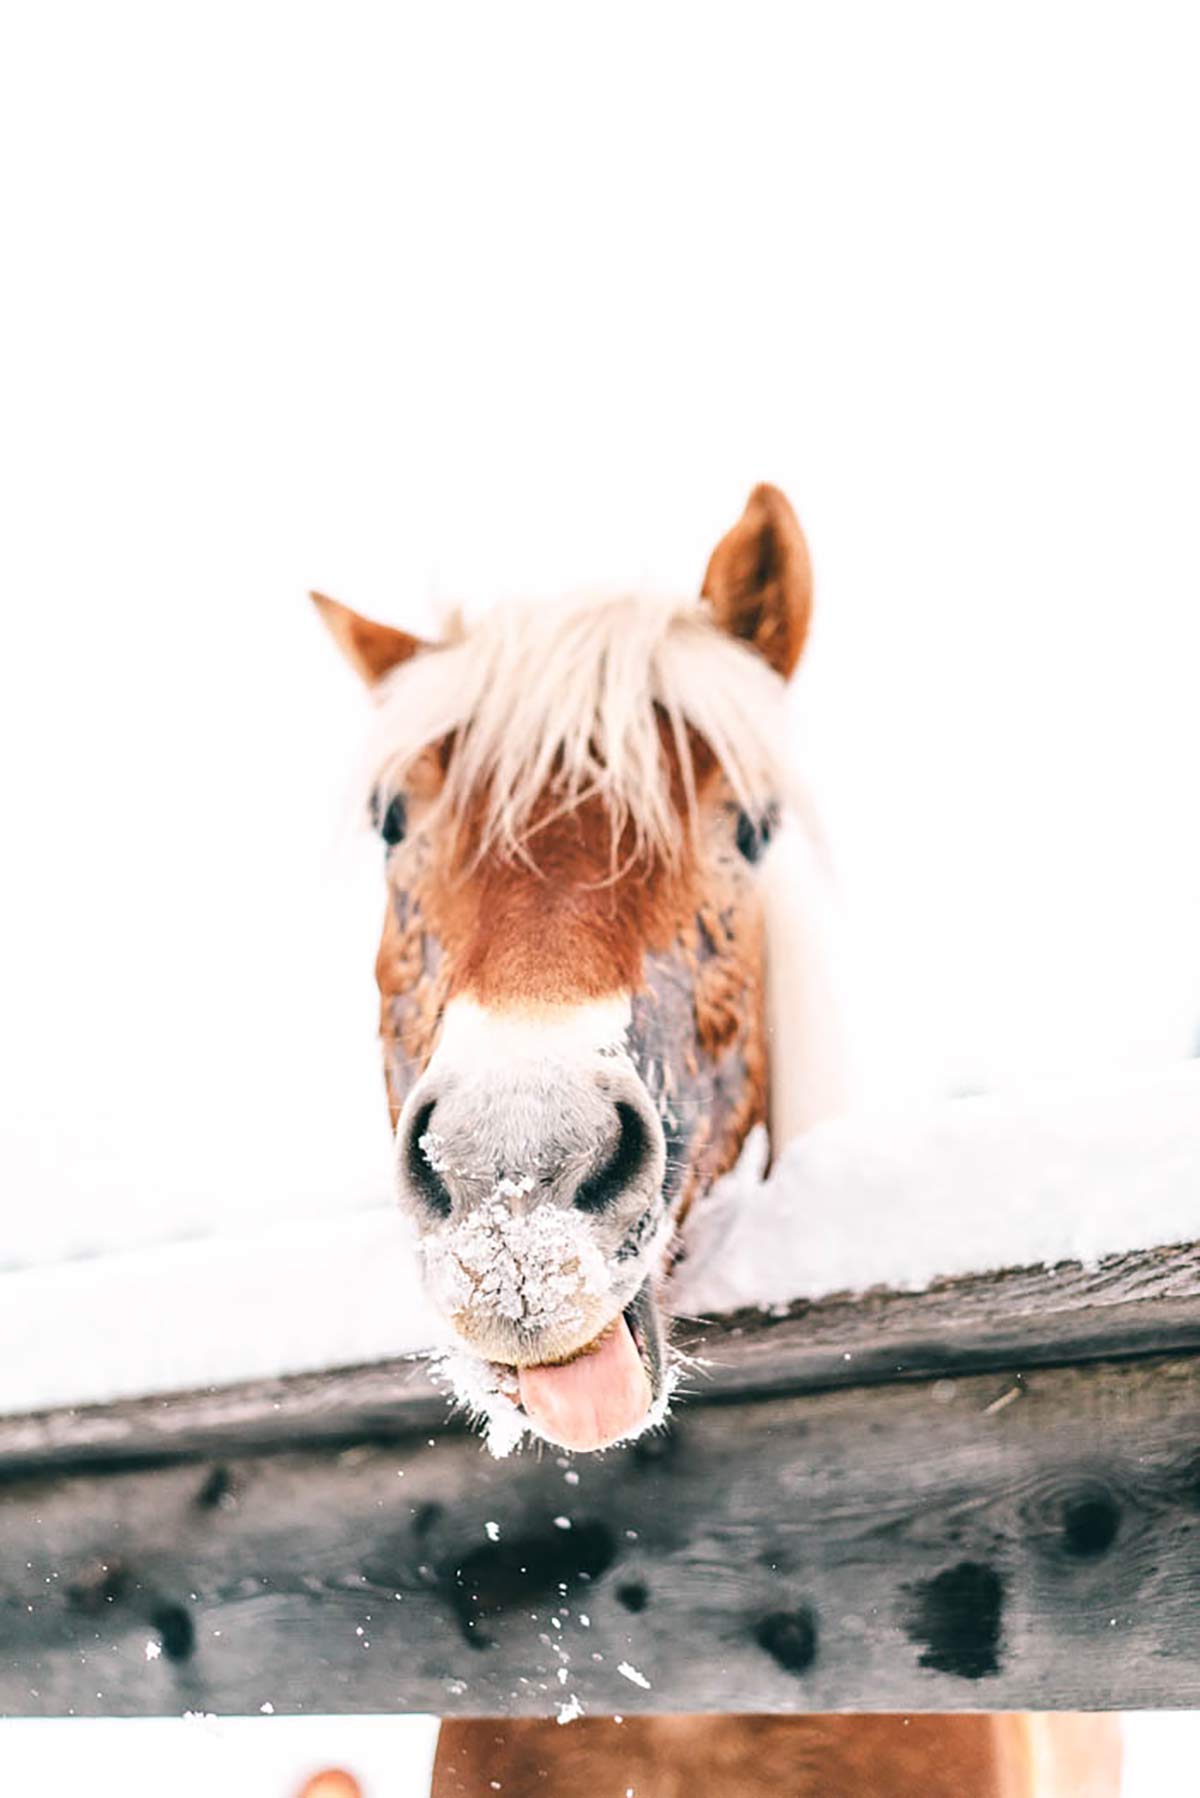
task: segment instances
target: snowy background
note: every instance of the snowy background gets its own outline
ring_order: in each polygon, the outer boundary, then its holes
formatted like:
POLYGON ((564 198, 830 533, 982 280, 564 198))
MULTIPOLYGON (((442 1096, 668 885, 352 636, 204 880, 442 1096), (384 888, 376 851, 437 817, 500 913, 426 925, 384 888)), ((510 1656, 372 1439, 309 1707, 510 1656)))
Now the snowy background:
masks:
POLYGON ((1200 840, 1195 813, 1200 343, 1192 178, 1200 136, 1182 33, 1155 7, 1080 18, 1072 8, 837 7, 747 10, 706 24, 675 8, 608 13, 603 32, 533 8, 518 32, 502 13, 215 7, 190 28, 153 8, 22 10, 8 19, 0 113, 7 167, 4 405, 5 573, 14 632, 0 670, 8 886, 1 963, 4 1188, 15 1195, 0 1250, 6 1263, 361 1205, 386 1190, 386 1127, 376 1063, 371 967, 381 899, 377 844, 346 844, 340 826, 364 708, 303 598, 312 584, 397 620, 421 622, 432 600, 612 580, 695 590, 709 549, 762 476, 784 485, 809 528, 820 583, 814 644, 796 696, 798 745, 827 813, 852 911, 879 1086, 900 1095, 1165 1063, 1191 1050, 1200 1026, 1200 840))
MULTIPOLYGON (((1184 6, 837 5, 572 9, 70 6, 9 9, 0 46, 1 221, 8 268, 0 345, 7 651, 0 661, 7 878, 0 955, 0 1269, 342 1217, 387 1196, 387 1132, 375 1054, 371 966, 381 898, 377 848, 342 827, 363 707, 302 598, 312 584, 400 623, 428 624, 434 602, 607 582, 695 590, 708 551, 761 477, 787 489, 809 531, 818 572, 818 622, 795 702, 797 747, 826 811, 848 897, 876 1093, 891 1100, 1156 1069, 1193 1052, 1200 1023, 1200 834, 1195 827, 1200 372, 1194 21, 1184 6)), ((72 1752, 34 1725, 5 1729, 6 1752, 72 1752)), ((94 1734, 155 1766, 151 1725, 94 1734)), ((284 1762, 266 1762, 249 1790, 284 1794, 284 1762)))

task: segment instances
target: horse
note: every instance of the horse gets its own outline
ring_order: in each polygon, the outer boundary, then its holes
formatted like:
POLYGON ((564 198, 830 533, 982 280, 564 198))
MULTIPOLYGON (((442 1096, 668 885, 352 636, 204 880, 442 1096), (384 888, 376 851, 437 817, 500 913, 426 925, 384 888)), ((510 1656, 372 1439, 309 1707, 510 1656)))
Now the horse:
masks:
MULTIPOLYGON (((777 1143, 846 1107, 849 1091, 832 988, 812 914, 820 910, 825 862, 810 803, 785 755, 785 696, 810 632, 813 580, 807 541, 788 499, 764 483, 711 554, 697 599, 619 595, 546 605, 509 601, 467 629, 457 618, 435 644, 314 593, 323 620, 375 702, 365 806, 385 848, 387 903, 375 970, 398 1199, 413 1228, 431 1297, 522 1430, 580 1454, 632 1439, 662 1422, 674 1382, 664 1313, 680 1227, 762 1124, 777 1143)), ((432 1779, 434 1798, 505 1792, 757 1795, 761 1793, 997 1798, 1114 1798, 1121 1759, 1113 1722, 1070 1716, 782 1716, 444 1720, 432 1779)))

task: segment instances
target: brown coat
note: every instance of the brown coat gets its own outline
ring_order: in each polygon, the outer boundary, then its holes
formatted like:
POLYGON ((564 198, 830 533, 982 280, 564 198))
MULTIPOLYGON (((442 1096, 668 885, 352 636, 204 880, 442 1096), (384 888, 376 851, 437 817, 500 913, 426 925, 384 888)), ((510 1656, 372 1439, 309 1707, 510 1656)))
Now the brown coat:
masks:
POLYGON ((537 1798, 705 1798, 1119 1798, 1121 1759, 1119 1724, 1114 1716, 1061 1714, 679 1716, 582 1719, 565 1726, 537 1719, 453 1719, 441 1725, 431 1798, 537 1798))

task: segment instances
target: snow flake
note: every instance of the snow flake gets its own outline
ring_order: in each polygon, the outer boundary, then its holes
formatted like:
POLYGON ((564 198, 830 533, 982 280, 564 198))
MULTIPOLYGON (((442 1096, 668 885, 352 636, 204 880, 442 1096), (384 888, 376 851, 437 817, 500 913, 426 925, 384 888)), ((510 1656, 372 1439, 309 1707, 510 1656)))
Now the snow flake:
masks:
POLYGON ((649 1680, 638 1670, 626 1661, 619 1663, 617 1671, 630 1682, 646 1690, 651 1689, 649 1680))
POLYGON ((448 1391, 473 1420, 483 1423, 486 1447, 495 1458, 504 1458, 520 1445, 529 1426, 529 1420, 514 1400, 502 1371, 462 1349, 446 1348, 435 1352, 429 1359, 428 1368, 431 1379, 448 1391))
POLYGON ((450 1165, 444 1154, 445 1145, 444 1140, 437 1132, 430 1130, 422 1134, 418 1140, 418 1147, 433 1173, 442 1174, 450 1170, 450 1165))

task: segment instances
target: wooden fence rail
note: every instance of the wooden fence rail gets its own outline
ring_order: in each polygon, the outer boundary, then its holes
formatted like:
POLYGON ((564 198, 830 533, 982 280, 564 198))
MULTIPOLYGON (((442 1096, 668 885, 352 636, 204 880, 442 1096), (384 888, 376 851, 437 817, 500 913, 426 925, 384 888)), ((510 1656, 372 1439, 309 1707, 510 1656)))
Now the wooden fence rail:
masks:
POLYGON ((707 1363, 667 1434, 597 1458, 527 1452, 496 1463, 458 1426, 411 1362, 93 1409, 0 1419, 0 1712, 7 1714, 360 1711, 550 1714, 563 1704, 595 1715, 669 1709, 933 1709, 1200 1707, 1200 1251, 1191 1246, 1115 1258, 1090 1272, 1077 1267, 947 1282, 922 1294, 875 1293, 677 1331, 707 1363))

